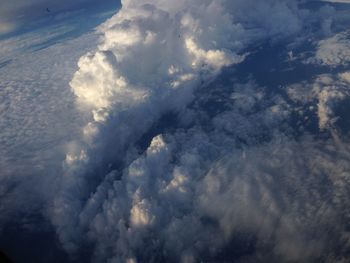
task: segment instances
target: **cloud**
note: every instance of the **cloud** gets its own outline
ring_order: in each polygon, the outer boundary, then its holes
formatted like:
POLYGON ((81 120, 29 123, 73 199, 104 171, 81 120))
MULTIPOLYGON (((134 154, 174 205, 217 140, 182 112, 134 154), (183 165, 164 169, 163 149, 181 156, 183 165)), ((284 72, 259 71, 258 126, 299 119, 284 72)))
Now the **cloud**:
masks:
POLYGON ((326 75, 317 76, 313 83, 299 83, 288 87, 287 91, 291 99, 297 102, 309 105, 308 109, 303 109, 307 111, 314 111, 317 115, 320 130, 326 129, 330 129, 332 130, 336 128, 335 123, 337 122, 338 116, 337 112, 339 105, 342 102, 346 104, 349 98, 347 78, 348 72, 344 72, 336 76, 326 75))
POLYGON ((56 25, 40 30, 36 30, 16 36, 10 37, 0 40, 1 45, 0 50, 0 63, 9 60, 13 60, 27 52, 32 52, 43 47, 51 42, 53 44, 55 43, 54 40, 74 30, 74 27, 67 25, 56 25))
POLYGON ((330 38, 323 40, 318 43, 318 48, 315 56, 315 60, 323 65, 334 66, 332 67, 348 65, 350 61, 350 46, 349 33, 346 31, 335 35, 330 38))
MULTIPOLYGON (((96 53, 84 56, 79 62, 80 69, 75 75, 71 83, 72 88, 77 97, 81 107, 86 108, 91 114, 91 118, 83 130, 86 139, 74 150, 80 157, 82 153, 87 155, 87 159, 74 158, 74 153, 68 153, 69 160, 76 159, 75 163, 68 162, 67 170, 62 183, 62 194, 57 198, 53 217, 59 228, 64 221, 68 231, 58 231, 64 244, 70 247, 70 230, 76 232, 76 226, 72 225, 68 210, 80 211, 80 202, 71 203, 71 191, 80 184, 84 195, 84 185, 89 184, 86 173, 94 177, 93 171, 97 165, 112 163, 119 159, 123 160, 123 151, 135 143, 138 138, 165 112, 172 110, 179 110, 191 100, 194 87, 201 80, 205 81, 213 77, 220 68, 229 64, 242 61, 239 54, 234 55, 227 49, 217 48, 215 44, 204 42, 207 47, 195 45, 196 38, 202 35, 201 30, 196 24, 196 16, 201 16, 212 9, 218 8, 217 12, 218 24, 210 32, 212 42, 221 35, 221 26, 226 24, 228 17, 221 17, 219 6, 203 6, 200 13, 188 13, 176 18, 175 14, 169 13, 152 5, 144 5, 137 8, 124 8, 101 27, 105 38, 96 53), (109 155, 104 155, 102 160, 98 158, 98 152, 109 152, 109 155), (190 47, 186 44, 192 40, 190 47), (106 141, 105 137, 111 139, 106 141), (109 148, 113 144, 113 149, 109 148)), ((229 45, 228 38, 224 44, 229 45)))
POLYGON ((82 116, 74 109, 74 97, 69 90, 69 83, 76 68, 76 62, 80 56, 97 46, 98 35, 90 33, 74 39, 68 40, 63 43, 53 43, 47 48, 35 51, 34 45, 52 38, 55 34, 59 35, 67 28, 48 28, 47 32, 43 30, 5 39, 0 41, 0 145, 0 179, 2 186, 0 190, 0 195, 3 202, 0 208, 0 230, 9 219, 15 221, 13 213, 20 211, 27 213, 36 212, 46 201, 41 196, 49 197, 54 186, 51 181, 61 172, 61 163, 64 159, 64 145, 80 133, 79 120, 82 116))
MULTIPOLYGON (((34 185, 37 196, 27 201, 29 210, 40 210, 52 223, 63 247, 74 257, 85 261, 83 254, 94 262, 186 262, 209 261, 217 262, 296 261, 340 261, 346 257, 349 242, 347 226, 349 213, 348 195, 349 146, 347 134, 341 132, 341 126, 346 124, 341 109, 348 101, 348 70, 323 75, 315 64, 307 65, 313 70, 306 70, 298 54, 300 45, 327 35, 331 40, 334 28, 313 29, 308 23, 324 16, 299 9, 296 1, 227 1, 205 0, 167 2, 155 0, 129 0, 122 2, 122 9, 98 28, 99 37, 93 33, 25 55, 17 50, 28 49, 26 42, 37 43, 43 35, 31 34, 5 40, 0 52, 14 59, 0 69, 1 102, 0 135, 0 164, 2 169, 0 195, 7 197, 0 208, 3 222, 11 218, 11 212, 26 204, 27 194, 34 185), (286 62, 285 58, 290 46, 295 47, 296 58, 286 62), (19 182, 21 187, 10 187, 19 182), (73 64, 83 54, 77 65, 73 64)), ((336 54, 341 61, 346 58, 346 51, 336 54)), ((339 14, 333 9, 330 16, 339 14)))
MULTIPOLYGON (((68 239, 81 245, 87 239, 95 246, 94 261, 133 262, 172 260, 182 262, 194 262, 202 260, 222 261, 234 259, 239 262, 253 262, 260 258, 276 261, 311 261, 317 259, 339 260, 348 248, 347 221, 348 208, 347 176, 349 153, 348 143, 336 137, 323 141, 306 135, 295 141, 276 131, 285 117, 284 109, 275 110, 281 104, 277 97, 264 94, 264 89, 251 82, 232 87, 234 94, 226 100, 231 102, 230 110, 217 115, 209 124, 201 112, 207 110, 205 105, 193 108, 198 115, 193 118, 198 123, 188 130, 181 129, 153 137, 148 148, 120 171, 111 171, 83 206, 75 229, 64 227, 65 234, 75 234, 68 239), (264 129, 272 137, 264 143, 258 143, 254 139, 256 133, 261 134, 264 129), (255 252, 251 253, 230 244, 239 244, 250 241, 255 252), (242 144, 237 143, 237 139, 245 135, 249 138, 242 144), (236 105, 237 98, 241 98, 243 104, 250 102, 249 106, 236 105), (234 128, 228 129, 219 123, 232 124, 234 128), (337 252, 337 245, 341 246, 341 251, 337 252), (215 128, 208 131, 210 125, 215 128)), ((64 243, 68 248, 75 243, 64 243)), ((71 218, 64 223, 73 223, 71 218)), ((62 203, 57 208, 62 208, 62 203)))
MULTIPOLYGON (((241 1, 227 2, 214 1, 196 2, 182 1, 172 4, 155 1, 124 1, 122 9, 99 28, 103 36, 97 52, 84 55, 79 62, 79 68, 71 82, 72 89, 77 98, 78 106, 90 116, 83 130, 84 137, 73 144, 67 155, 64 174, 61 179, 61 188, 53 202, 51 216, 63 246, 72 253, 85 245, 95 245, 94 256, 96 261, 107 260, 115 262, 155 261, 165 259, 186 262, 219 256, 219 251, 235 239, 235 232, 255 233, 260 250, 260 240, 268 239, 271 244, 269 257, 296 260, 315 259, 326 246, 327 235, 322 236, 322 227, 308 233, 309 224, 313 226, 312 217, 305 217, 301 223, 297 221, 304 208, 303 198, 310 201, 310 211, 317 208, 323 200, 315 200, 303 187, 303 168, 312 166, 308 159, 300 164, 298 160, 305 158, 294 154, 294 147, 303 149, 303 144, 310 145, 313 155, 324 154, 316 149, 317 142, 307 138, 303 142, 287 143, 277 127, 291 114, 290 107, 280 95, 265 100, 263 90, 256 93, 251 84, 243 85, 231 96, 233 108, 213 118, 213 132, 204 133, 205 127, 198 127, 186 132, 154 137, 145 153, 138 156, 136 148, 139 140, 169 111, 182 112, 193 99, 201 82, 208 85, 225 67, 243 62, 249 46, 267 40, 277 40, 297 34, 302 28, 303 19, 307 12, 298 9, 295 3, 280 1, 266 2, 254 10, 249 3, 241 1), (242 150, 234 150, 238 141, 260 145, 263 137, 270 143, 242 150), (313 234, 321 235, 320 240, 310 243, 308 237, 313 234), (300 199, 294 200, 289 191, 301 194, 300 199), (295 160, 282 169, 285 160, 295 160), (288 27, 282 26, 282 18, 287 20, 288 27), (262 226, 259 220, 266 215, 266 221, 262 226), (283 175, 282 183, 279 178, 280 171, 283 175), (277 191, 279 183, 283 190, 277 191), (216 204, 211 208, 211 201, 216 204)), ((331 118, 329 100, 341 98, 333 95, 332 90, 320 91, 318 110, 321 128, 326 126, 331 118)), ((337 162, 328 154, 325 158, 330 167, 321 167, 328 175, 330 170, 336 170, 337 162)), ((334 213, 324 214, 326 225, 334 222, 334 213)), ((310 180, 317 185, 319 171, 311 171, 310 180)), ((317 188, 313 194, 320 195, 317 188)))
POLYGON ((0 35, 5 34, 6 34, 15 30, 16 26, 16 24, 14 23, 9 22, 5 21, 1 21, 0 19, 0 35))

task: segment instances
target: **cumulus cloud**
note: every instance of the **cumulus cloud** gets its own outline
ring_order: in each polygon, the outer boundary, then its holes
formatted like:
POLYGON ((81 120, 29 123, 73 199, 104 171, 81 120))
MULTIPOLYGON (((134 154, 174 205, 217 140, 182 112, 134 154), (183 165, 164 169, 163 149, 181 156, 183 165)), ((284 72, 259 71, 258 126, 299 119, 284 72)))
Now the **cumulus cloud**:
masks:
MULTIPOLYGON (((72 189, 87 182, 85 173, 95 169, 96 163, 108 165, 108 163, 123 159, 124 151, 131 145, 165 112, 172 110, 179 110, 192 99, 193 88, 201 81, 207 81, 216 74, 221 67, 242 61, 241 56, 228 49, 231 41, 229 37, 223 40, 224 47, 217 47, 215 40, 222 36, 222 30, 229 18, 227 14, 221 15, 224 11, 218 3, 203 4, 201 8, 204 13, 192 8, 186 12, 172 13, 168 10, 163 10, 154 5, 142 5, 135 1, 129 3, 115 16, 101 26, 101 31, 106 33, 97 53, 84 56, 79 63, 80 70, 75 74, 71 84, 81 106, 87 108, 91 113, 91 119, 84 128, 85 139, 75 152, 79 155, 83 152, 87 154, 87 159, 73 158, 68 159, 78 161, 67 166, 67 180, 63 179, 63 192, 56 202, 58 207, 65 207, 70 210, 80 210, 79 202, 71 203, 69 197, 72 189), (201 17, 212 9, 217 12, 210 15, 217 17, 217 26, 213 25, 209 38, 201 27, 201 17), (110 156, 104 156, 101 161, 97 156, 99 151, 111 151, 110 156), (207 39, 202 46, 197 43, 201 37, 207 39), (106 135, 110 140, 100 140, 106 135), (135 7, 128 7, 134 3, 135 7), (112 143, 114 150, 110 147, 112 143)), ((72 222, 66 209, 57 208, 54 213, 54 217, 59 225, 68 220, 72 222)), ((65 239, 66 233, 60 231, 61 238, 65 239)), ((66 227, 76 227, 65 222, 66 227)), ((181 8, 188 8, 184 4, 181 8)))
POLYGON ((160 114, 169 110, 183 107, 190 100, 193 89, 200 81, 207 81, 217 74, 221 68, 241 62, 245 58, 244 48, 258 40, 263 40, 270 36, 294 34, 300 30, 302 12, 298 12, 295 4, 287 4, 286 2, 266 3, 263 9, 249 9, 249 4, 238 1, 232 3, 217 1, 195 2, 181 1, 175 4, 167 4, 157 1, 124 1, 122 10, 99 28, 104 37, 96 54, 88 54, 80 59, 79 64, 80 69, 75 75, 71 83, 73 91, 76 95, 81 106, 91 111, 93 117, 86 127, 98 126, 102 123, 108 123, 107 118, 120 118, 121 112, 128 111, 132 114, 138 114, 136 109, 148 110, 150 114, 140 113, 150 119, 149 123, 160 114), (288 18, 293 26, 289 28, 280 28, 278 22, 281 16, 288 18), (248 16, 253 17, 248 20, 246 15, 242 15, 246 10, 248 16), (270 13, 277 14, 271 17, 270 13))
MULTIPOLYGON (((344 32, 331 37, 334 27, 325 25, 322 34, 305 31, 307 22, 337 14, 336 9, 314 16, 298 7, 297 1, 270 0, 262 2, 237 0, 180 0, 172 3, 158 0, 124 0, 122 9, 98 28, 100 39, 98 43, 94 34, 51 47, 14 61, 0 69, 4 98, 0 103, 8 116, 0 119, 2 156, 11 157, 13 149, 37 146, 42 155, 51 154, 46 159, 32 158, 27 163, 37 163, 42 174, 48 174, 39 185, 45 198, 45 214, 51 221, 65 250, 77 258, 86 256, 97 262, 192 262, 207 261, 220 262, 293 261, 302 262, 319 261, 332 262, 344 260, 349 247, 348 219, 349 211, 348 175, 350 154, 347 134, 340 131, 344 121, 340 115, 349 98, 349 72, 345 70, 331 74, 320 74, 316 65, 291 84, 281 77, 299 73, 292 68, 286 73, 280 65, 305 66, 298 58, 285 62, 286 45, 298 47, 291 39, 305 41, 305 36, 334 38, 341 47, 344 32), (276 82, 260 85, 258 78, 261 68, 252 66, 252 58, 266 58, 267 65, 275 60, 284 60, 275 68, 269 68, 266 79, 272 78, 276 82), (61 59, 51 67, 47 67, 49 59, 55 53, 61 59), (49 77, 52 89, 49 96, 42 90, 49 77), (19 86, 15 79, 18 74, 26 78, 25 86, 19 86), (79 60, 77 71, 71 62, 85 52, 79 60), (64 153, 55 149, 73 138, 64 148, 64 153), (266 52, 266 42, 275 52, 266 52), (70 81, 71 91, 62 88, 70 81), (22 72, 25 67, 21 63, 32 67, 22 72), (75 98, 76 110, 71 106, 75 98), (42 72, 39 77, 32 72, 42 72), (312 130, 314 122, 318 131, 312 130)), ((15 174, 10 158, 0 158, 0 166, 8 169, 7 175, 15 174)), ((21 47, 9 48, 9 43, 26 43, 10 39, 0 53, 16 52, 21 47)), ((339 61, 347 61, 345 48, 336 54, 339 61)), ((5 195, 11 185, 7 186, 0 188, 0 194, 5 195)), ((0 207, 4 211, 14 203, 9 202, 0 207)))
POLYGON ((321 63, 322 65, 326 65, 334 67, 348 65, 350 61, 350 47, 349 32, 345 31, 335 35, 330 38, 323 40, 319 42, 315 57, 315 61, 321 63))
MULTIPOLYGON (((348 193, 346 189, 349 153, 348 144, 336 137, 322 142, 307 135, 295 141, 276 131, 291 110, 281 108, 282 103, 278 95, 271 97, 253 82, 234 86, 232 96, 226 98, 229 110, 217 115, 212 121, 201 121, 203 111, 207 110, 205 105, 189 107, 199 115, 192 118, 198 123, 191 128, 153 137, 145 152, 119 171, 109 173, 84 205, 79 214, 78 230, 74 228, 75 239, 68 239, 81 244, 87 240, 95 245, 94 261, 99 262, 107 259, 111 262, 158 262, 166 260, 177 262, 196 262, 202 260, 222 261, 234 259, 239 262, 253 262, 259 259, 278 261, 301 261, 324 260, 330 262, 342 259, 342 255, 348 248, 348 235, 346 227, 349 208, 347 203, 348 193), (276 133, 262 145, 253 139, 265 129, 268 134, 276 133), (250 252, 236 244, 249 244, 255 252, 250 252), (218 123, 234 125, 231 129, 218 123), (339 252, 336 244, 341 244, 339 252)), ((73 229, 65 228, 65 234, 72 234, 73 229)))
POLYGON ((299 83, 288 87, 288 93, 291 99, 298 102, 302 102, 302 105, 308 104, 309 107, 300 111, 314 111, 318 118, 319 127, 321 130, 326 129, 332 129, 336 128, 334 125, 338 118, 337 109, 342 102, 347 103, 350 95, 348 89, 348 85, 347 80, 348 72, 344 72, 337 76, 325 75, 318 76, 313 83, 299 83))
MULTIPOLYGON (((324 157, 328 165, 316 171, 302 170, 313 165, 307 156, 322 155, 316 148, 317 143, 307 138, 303 142, 288 143, 279 133, 279 126, 291 113, 290 106, 280 95, 267 99, 264 90, 252 84, 237 86, 226 105, 229 109, 213 118, 213 123, 199 124, 189 131, 154 137, 145 153, 138 156, 138 141, 156 124, 163 114, 173 111, 191 115, 185 108, 193 99, 201 83, 208 85, 223 68, 244 61, 248 47, 259 41, 282 39, 300 32, 306 11, 299 10, 295 2, 267 1, 252 9, 249 1, 181 1, 171 4, 160 1, 123 1, 122 10, 98 28, 103 36, 97 52, 84 55, 79 62, 79 68, 70 83, 80 109, 90 115, 83 130, 83 139, 74 143, 67 154, 60 190, 54 200, 50 213, 60 239, 66 250, 73 252, 85 245, 95 245, 94 256, 96 261, 127 262, 173 260, 183 262, 194 262, 200 259, 215 259, 232 242, 240 242, 236 235, 252 233, 257 240, 254 246, 263 250, 262 240, 268 240, 270 254, 265 257, 296 260, 316 259, 327 245, 327 235, 322 235, 323 225, 308 233, 308 227, 313 224, 312 217, 305 216, 300 222, 298 218, 306 208, 310 214, 325 200, 312 199, 321 193, 318 188, 310 194, 303 186, 304 172, 310 173, 310 185, 319 183, 318 173, 331 174, 339 166, 331 154, 324 157), (298 156, 294 148, 304 149, 303 144, 309 145, 310 151, 302 150, 306 155, 298 156), (245 144, 259 144, 264 140, 271 141, 267 144, 245 149, 245 144), (313 234, 321 236, 313 243, 307 238, 313 234), (215 127, 213 132, 205 133, 206 126, 215 127), (306 207, 303 198, 311 203, 306 207), (287 165, 286 160, 296 160, 287 165), (238 145, 243 148, 234 150, 238 145)), ((318 91, 318 113, 321 129, 331 123, 329 101, 342 99, 340 92, 330 89, 318 91)), ((323 224, 332 224, 338 212, 325 211, 323 224)), ((338 147, 331 140, 328 147, 338 147)), ((345 229, 340 224, 339 231, 345 229)))

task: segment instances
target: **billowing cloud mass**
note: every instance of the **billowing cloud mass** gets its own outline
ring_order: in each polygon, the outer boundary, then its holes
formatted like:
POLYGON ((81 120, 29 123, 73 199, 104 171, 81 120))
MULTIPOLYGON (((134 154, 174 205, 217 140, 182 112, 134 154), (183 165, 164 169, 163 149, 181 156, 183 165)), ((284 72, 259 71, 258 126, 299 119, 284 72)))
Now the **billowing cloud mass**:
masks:
MULTIPOLYGON (((167 261, 194 262, 201 260, 228 260, 235 252, 230 243, 250 242, 265 257, 277 260, 312 260, 322 257, 321 252, 328 247, 330 259, 338 257, 327 244, 331 237, 323 232, 324 227, 334 224, 347 195, 341 186, 348 167, 338 164, 337 153, 339 145, 330 139, 322 146, 329 148, 330 153, 325 153, 316 147, 317 143, 307 137, 292 143, 277 130, 283 119, 292 114, 289 106, 280 95, 271 98, 252 82, 238 86, 220 104, 226 104, 226 111, 201 124, 202 106, 186 108, 196 96, 201 97, 202 91, 196 89, 204 83, 209 86, 222 69, 242 62, 248 54, 249 47, 272 38, 278 40, 298 35, 308 12, 298 9, 295 2, 273 1, 254 3, 255 9, 250 1, 178 1, 174 3, 159 1, 138 1, 123 1, 121 10, 98 29, 104 35, 97 51, 80 58, 79 67, 71 82, 72 89, 77 98, 79 107, 90 115, 82 133, 83 139, 72 143, 66 157, 60 191, 54 200, 51 215, 63 246, 73 253, 83 244, 94 244, 93 256, 96 261, 125 262, 150 262, 167 261), (171 112, 179 113, 179 121, 193 123, 186 129, 160 135, 148 133, 162 119, 162 115, 171 112), (263 129, 270 138, 268 143, 258 143, 263 129), (313 221, 317 213, 321 224, 316 226, 313 221), (148 140, 149 146, 145 148, 139 140, 148 140), (322 181, 330 187, 323 193, 322 181), (143 149, 144 153, 138 156, 138 151, 143 149)), ((332 104, 349 96, 344 83, 344 92, 335 87, 320 87, 316 85, 310 92, 311 100, 317 99, 315 107, 320 129, 332 127, 335 119, 332 104)), ((339 218, 338 233, 343 233, 346 244, 345 226, 339 218)), ((252 260, 258 255, 245 255, 252 260)), ((349 151, 344 148, 345 159, 349 151)))
MULTIPOLYGON (((74 261, 121 262, 346 262, 350 243, 348 226, 350 213, 349 194, 350 150, 347 113, 350 101, 349 34, 346 26, 349 9, 327 6, 308 6, 308 1, 266 0, 184 0, 172 1, 150 0, 123 0, 120 11, 98 27, 99 42, 90 47, 87 36, 79 38, 90 50, 79 59, 77 72, 69 75, 71 90, 65 90, 65 98, 54 92, 57 102, 45 107, 74 107, 68 112, 74 115, 62 130, 57 126, 47 128, 46 115, 36 119, 43 130, 71 131, 57 145, 50 169, 43 164, 42 173, 50 173, 41 182, 42 214, 53 226, 61 245, 74 261)), ((22 101, 8 82, 9 101, 22 101)), ((16 54, 16 47, 0 49, 8 50, 16 54)), ((1 139, 8 142, 11 131, 1 139)), ((85 46, 78 40, 77 47, 85 46)), ((44 112, 33 108, 32 112, 44 112)))

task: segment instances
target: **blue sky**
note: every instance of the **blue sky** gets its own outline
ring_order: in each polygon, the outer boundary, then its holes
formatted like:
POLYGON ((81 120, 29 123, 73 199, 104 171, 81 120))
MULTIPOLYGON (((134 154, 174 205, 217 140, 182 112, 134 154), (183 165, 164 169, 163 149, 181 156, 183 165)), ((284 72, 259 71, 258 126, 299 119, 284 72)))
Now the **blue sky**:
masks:
POLYGON ((79 0, 75 1, 65 0, 60 1, 48 0, 18 0, 12 1, 0 0, 0 36, 13 32, 22 28, 29 23, 47 18, 53 15, 85 9, 96 9, 94 10, 116 7, 120 4, 120 1, 114 0, 103 0, 99 1, 95 0, 79 0), (46 8, 47 8, 51 11, 47 12, 46 8))
MULTIPOLYGON (((95 8, 94 9, 110 7, 116 7, 120 5, 120 0, 77 0, 73 1, 69 0, 63 0, 59 1, 51 0, 13 0, 15 1, 0 0, 0 36, 13 32, 20 29, 29 22, 42 19, 50 15, 46 10, 47 7, 54 14, 65 12, 69 12, 74 10, 95 8)), ((324 0, 328 2, 349 3, 349 0, 324 0)))

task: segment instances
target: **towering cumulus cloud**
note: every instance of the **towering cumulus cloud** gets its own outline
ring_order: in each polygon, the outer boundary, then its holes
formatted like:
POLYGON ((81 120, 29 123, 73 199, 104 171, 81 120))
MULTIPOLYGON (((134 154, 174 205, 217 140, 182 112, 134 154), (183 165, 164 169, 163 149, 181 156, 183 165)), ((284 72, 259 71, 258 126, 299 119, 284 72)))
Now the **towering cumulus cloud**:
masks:
POLYGON ((202 81, 208 81, 223 67, 242 61, 243 56, 235 53, 243 49, 239 40, 244 30, 238 25, 233 24, 231 14, 226 11, 224 3, 212 1, 194 3, 185 1, 174 4, 138 1, 123 2, 123 8, 113 17, 99 28, 104 37, 95 54, 88 54, 80 59, 79 64, 80 69, 75 75, 71 83, 72 88, 78 99, 80 105, 87 114, 88 121, 83 131, 83 141, 71 144, 66 160, 66 170, 62 183, 62 193, 55 202, 53 214, 61 237, 67 247, 74 247, 74 238, 82 235, 76 233, 79 229, 79 212, 83 207, 82 200, 86 199, 97 183, 114 164, 126 162, 128 150, 163 113, 172 110, 179 110, 191 100, 194 87, 202 81), (210 17, 213 21, 209 21, 205 18, 210 17), (95 185, 91 185, 91 181, 95 181, 95 185))
MULTIPOLYGON (((209 94, 222 85, 215 80, 224 68, 242 63, 259 44, 285 40, 300 33, 308 12, 298 9, 297 1, 271 0, 262 1, 244 0, 124 0, 120 11, 98 28, 102 38, 95 52, 86 54, 79 61, 79 68, 70 83, 85 122, 80 139, 72 142, 67 148, 63 174, 49 212, 64 248, 72 254, 87 253, 97 262, 223 262, 240 259, 246 262, 260 260, 285 260, 304 261, 320 259, 322 250, 335 251, 338 247, 327 247, 327 240, 341 239, 342 245, 349 241, 344 222, 349 213, 344 207, 349 156, 349 148, 329 139, 321 144, 306 136, 299 141, 290 141, 280 128, 289 123, 283 121, 294 113, 292 101, 300 102, 298 87, 289 87, 288 100, 279 95, 271 96, 252 80, 234 86, 235 93, 221 88, 220 106, 226 110, 217 114, 209 111, 207 105, 215 102, 209 94), (162 129, 165 116, 174 119, 176 114, 176 128, 162 129), (324 230, 335 222, 340 217, 335 232, 343 236, 326 235, 324 230), (313 223, 313 216, 320 216, 319 226, 313 223), (335 156, 342 153, 339 161, 335 156)), ((327 94, 335 89, 320 88, 308 93, 319 98, 318 111, 320 128, 325 129, 335 123, 327 94)), ((336 101, 348 96, 345 91, 332 97, 336 101)), ((338 80, 342 88, 346 85, 344 81, 338 80)), ((336 256, 330 253, 330 261, 336 256)))

